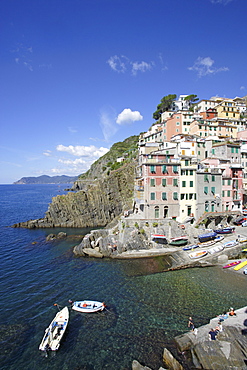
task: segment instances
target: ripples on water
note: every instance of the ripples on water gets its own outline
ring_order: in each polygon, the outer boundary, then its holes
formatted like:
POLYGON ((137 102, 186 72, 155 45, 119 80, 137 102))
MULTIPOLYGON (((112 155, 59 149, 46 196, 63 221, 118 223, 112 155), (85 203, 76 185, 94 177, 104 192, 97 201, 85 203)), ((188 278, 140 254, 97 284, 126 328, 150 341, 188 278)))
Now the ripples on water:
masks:
MULTIPOLYGON (((122 261, 103 260, 73 257, 72 248, 78 242, 71 239, 46 243, 45 237, 55 230, 36 230, 16 229, 5 227, 16 222, 43 217, 52 196, 58 194, 58 187, 54 185, 38 186, 0 186, 1 240, 1 320, 0 334, 1 348, 0 357, 1 369, 7 370, 18 369, 78 369, 97 370, 101 369, 120 370, 131 369, 131 363, 135 359, 155 370, 162 366, 162 354, 164 346, 171 343, 173 337, 187 330, 187 317, 192 315, 196 326, 202 325, 231 306, 238 308, 246 305, 247 293, 245 276, 232 274, 217 267, 191 269, 154 274, 162 269, 162 258, 158 257, 144 260, 122 261), (106 302, 108 310, 90 315, 70 311, 70 322, 58 353, 50 353, 47 359, 37 350, 45 329, 58 311, 53 304, 67 305, 69 300, 93 299, 106 302)), ((87 230, 66 230, 70 233, 84 234, 87 230)))

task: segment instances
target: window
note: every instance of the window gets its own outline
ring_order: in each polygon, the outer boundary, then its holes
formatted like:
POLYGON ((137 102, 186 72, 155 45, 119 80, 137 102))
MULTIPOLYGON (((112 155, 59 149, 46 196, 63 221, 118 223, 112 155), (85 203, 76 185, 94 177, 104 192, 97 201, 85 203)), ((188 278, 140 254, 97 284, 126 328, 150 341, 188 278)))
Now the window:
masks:
POLYGON ((211 192, 214 196, 215 192, 215 187, 211 187, 211 192))
POLYGON ((155 185, 155 179, 151 178, 153 179, 150 179, 150 186, 154 187, 155 185))
POLYGON ((156 173, 155 166, 153 165, 152 164, 150 169, 151 173, 154 173, 152 174, 156 173))
POLYGON ((173 194, 173 200, 178 200, 178 194, 179 193, 175 192, 173 194))
POLYGON ((164 186, 165 188, 166 184, 166 179, 163 178, 162 181, 162 186, 164 186))
POLYGON ((176 165, 173 166, 173 171, 174 173, 178 173, 178 166, 176 165))
POLYGON ((215 175, 212 175, 212 182, 215 182, 215 175))
POLYGON ((193 198, 193 193, 189 193, 189 200, 192 200, 193 198))
POLYGON ((204 187, 204 193, 207 194, 208 194, 208 187, 204 187))
POLYGON ((205 212, 208 212, 209 206, 209 204, 207 200, 205 203, 205 212))
POLYGON ((159 208, 157 205, 155 208, 155 218, 159 218, 159 208))
POLYGON ((225 191, 222 191, 222 197, 226 196, 225 195, 225 191))
POLYGON ((163 165, 162 168, 162 172, 163 174, 167 173, 167 169, 166 165, 163 165))
POLYGON ((212 149, 212 155, 215 155, 215 149, 212 149))
POLYGON ((185 160, 185 166, 189 166, 189 160, 185 160))
POLYGON ((211 212, 214 212, 215 210, 215 204, 213 203, 211 203, 211 212))
POLYGON ((190 170, 190 175, 193 175, 193 170, 190 170))
POLYGON ((155 200, 155 193, 153 192, 151 193, 150 194, 150 198, 151 200, 155 200))
POLYGON ((190 187, 193 187, 193 181, 190 181, 190 187))
POLYGON ((162 192, 162 200, 167 200, 167 196, 166 192, 162 192))
POLYGON ((230 195, 230 190, 228 190, 227 193, 227 197, 230 197, 231 193, 230 195))
POLYGON ((186 187, 186 181, 182 181, 182 187, 186 187))
POLYGON ((180 197, 181 200, 185 199, 185 194, 181 194, 180 197))
POLYGON ((173 186, 178 186, 178 179, 173 179, 173 186))
POLYGON ((204 177, 204 182, 209 182, 209 179, 207 174, 205 174, 204 177))
POLYGON ((231 185, 231 180, 229 180, 231 179, 227 180, 227 185, 231 185))

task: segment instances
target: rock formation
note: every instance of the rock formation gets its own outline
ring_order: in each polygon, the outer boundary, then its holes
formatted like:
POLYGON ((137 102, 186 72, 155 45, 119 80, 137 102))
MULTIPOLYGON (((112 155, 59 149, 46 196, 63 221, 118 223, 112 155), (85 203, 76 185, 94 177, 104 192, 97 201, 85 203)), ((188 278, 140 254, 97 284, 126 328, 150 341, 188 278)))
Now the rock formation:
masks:
POLYGON ((104 227, 120 215, 126 210, 131 208, 132 204, 134 184, 134 174, 135 164, 133 161, 112 172, 108 176, 97 179, 88 183, 84 184, 84 190, 80 190, 76 192, 70 192, 67 194, 54 197, 44 218, 40 219, 17 223, 12 227, 41 228, 64 227, 75 227, 79 228, 94 227, 104 227))

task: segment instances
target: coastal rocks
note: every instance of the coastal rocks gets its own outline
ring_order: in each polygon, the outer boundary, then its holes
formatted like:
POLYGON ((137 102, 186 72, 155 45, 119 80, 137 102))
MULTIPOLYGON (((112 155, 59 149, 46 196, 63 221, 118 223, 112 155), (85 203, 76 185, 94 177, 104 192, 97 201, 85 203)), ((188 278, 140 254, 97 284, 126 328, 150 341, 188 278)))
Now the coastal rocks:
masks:
POLYGON ((199 327, 196 335, 191 331, 174 338, 180 352, 186 351, 186 357, 190 363, 190 368, 218 370, 235 369, 247 369, 247 339, 246 335, 247 331, 247 307, 244 307, 236 311, 236 316, 227 318, 222 324, 223 326, 223 331, 219 332, 216 340, 210 341, 208 337, 208 333, 211 328, 215 328, 218 322, 218 318, 211 319, 209 324, 199 327))
POLYGON ((173 370, 183 370, 183 366, 174 358, 170 351, 166 348, 164 348, 163 356, 163 360, 165 364, 168 368, 168 369, 173 370))
POLYGON ((91 227, 104 227, 120 215, 123 214, 124 209, 131 209, 134 185, 134 163, 128 163, 117 170, 112 172, 106 177, 90 181, 84 189, 77 192, 70 192, 65 195, 60 195, 53 198, 44 218, 17 223, 12 227, 37 228, 70 227, 82 228, 91 227))
POLYGON ((46 241, 49 241, 57 239, 62 239, 68 236, 67 235, 65 232, 60 232, 56 235, 57 234, 50 234, 46 237, 46 241))

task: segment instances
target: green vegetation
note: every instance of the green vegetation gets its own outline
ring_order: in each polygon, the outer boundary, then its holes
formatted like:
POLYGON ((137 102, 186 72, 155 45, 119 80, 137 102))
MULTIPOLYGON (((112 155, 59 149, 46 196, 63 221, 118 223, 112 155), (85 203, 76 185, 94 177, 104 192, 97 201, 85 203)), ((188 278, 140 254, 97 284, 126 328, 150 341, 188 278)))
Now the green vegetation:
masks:
POLYGON ((176 98, 177 97, 176 94, 170 94, 166 96, 165 96, 161 99, 161 103, 157 105, 157 110, 153 113, 153 117, 155 120, 159 120, 161 117, 161 115, 163 112, 171 110, 171 107, 173 102, 176 98))
POLYGON ((110 173, 129 163, 136 160, 138 152, 138 145, 139 135, 129 137, 122 142, 118 142, 112 145, 109 151, 103 156, 93 163, 89 170, 85 173, 79 176, 79 180, 92 179, 98 178, 104 175, 109 176, 110 173), (118 158, 122 158, 122 161, 117 161, 118 158))

